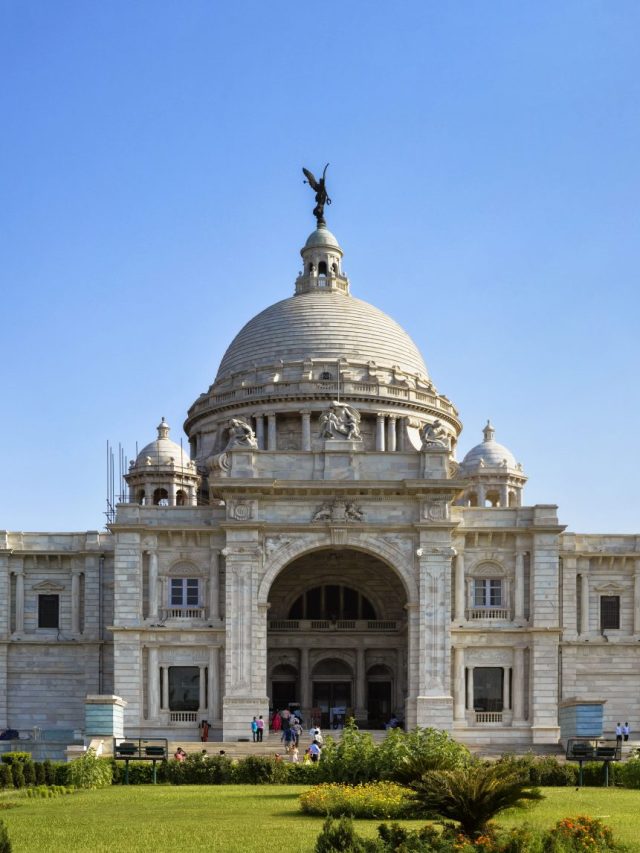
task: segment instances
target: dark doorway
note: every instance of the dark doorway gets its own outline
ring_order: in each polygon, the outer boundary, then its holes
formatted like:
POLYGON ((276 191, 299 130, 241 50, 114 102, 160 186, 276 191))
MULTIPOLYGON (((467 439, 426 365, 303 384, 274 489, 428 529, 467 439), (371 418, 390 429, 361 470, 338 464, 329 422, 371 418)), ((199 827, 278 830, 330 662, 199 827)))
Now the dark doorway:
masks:
POLYGON ((272 681, 272 706, 274 711, 288 708, 290 704, 294 704, 297 700, 296 693, 297 684, 293 681, 272 681))
POLYGON ((169 710, 174 711, 198 711, 199 705, 200 672, 199 667, 175 667, 169 667, 169 710))
POLYGON ((368 715, 368 723, 371 728, 383 728, 390 719, 393 711, 392 704, 392 685, 390 681, 368 681, 368 701, 367 705, 368 715))
POLYGON ((335 681, 337 682, 313 681, 313 707, 321 709, 321 728, 330 728, 336 721, 337 714, 341 716, 343 722, 346 714, 351 708, 351 682, 335 681))

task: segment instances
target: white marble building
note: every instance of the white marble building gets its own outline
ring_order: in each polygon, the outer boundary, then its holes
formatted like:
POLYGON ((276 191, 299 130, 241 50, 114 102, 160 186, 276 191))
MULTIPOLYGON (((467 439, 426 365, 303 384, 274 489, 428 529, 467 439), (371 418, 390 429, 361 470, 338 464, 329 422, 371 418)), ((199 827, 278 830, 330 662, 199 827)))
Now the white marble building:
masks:
POLYGON ((517 744, 558 742, 558 703, 567 697, 604 698, 607 726, 622 718, 640 725, 640 537, 566 534, 553 504, 526 506, 524 470, 486 424, 481 442, 458 464, 454 452, 462 426, 455 406, 436 390, 417 346, 390 317, 351 295, 337 239, 322 225, 308 237, 294 294, 250 319, 230 344, 213 385, 192 404, 185 423, 192 458, 186 458, 162 421, 156 439, 142 450, 127 474, 129 490, 107 532, 61 534, 0 532, 0 728, 82 728, 84 695, 111 692, 125 699, 127 732, 195 737, 197 721, 205 718, 228 739, 247 735, 250 718, 293 701, 320 711, 326 725, 334 709, 347 708, 360 722, 377 727, 395 711, 410 725, 443 727, 463 741, 517 744))

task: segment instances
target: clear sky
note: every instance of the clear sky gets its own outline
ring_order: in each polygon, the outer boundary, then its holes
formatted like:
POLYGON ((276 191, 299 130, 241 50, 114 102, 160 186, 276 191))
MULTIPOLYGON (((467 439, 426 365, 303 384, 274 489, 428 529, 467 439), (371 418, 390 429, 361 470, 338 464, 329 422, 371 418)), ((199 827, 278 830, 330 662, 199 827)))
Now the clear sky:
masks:
POLYGON ((640 532, 638 363, 640 144, 640 4, 635 0, 468 0, 457 2, 261 2, 6 0, 0 6, 1 115, 0 152, 0 329, 0 528, 19 530, 82 530, 104 526, 105 441, 122 442, 129 456, 155 436, 155 426, 164 414, 179 441, 187 408, 212 382, 223 352, 238 328, 265 306, 292 294, 301 245, 313 227, 311 194, 302 183, 301 165, 318 171, 330 161, 328 224, 342 244, 353 293, 392 315, 417 341, 437 388, 455 401, 464 423, 461 452, 478 443, 487 416, 529 474, 526 503, 559 503, 561 521, 577 532, 640 532))

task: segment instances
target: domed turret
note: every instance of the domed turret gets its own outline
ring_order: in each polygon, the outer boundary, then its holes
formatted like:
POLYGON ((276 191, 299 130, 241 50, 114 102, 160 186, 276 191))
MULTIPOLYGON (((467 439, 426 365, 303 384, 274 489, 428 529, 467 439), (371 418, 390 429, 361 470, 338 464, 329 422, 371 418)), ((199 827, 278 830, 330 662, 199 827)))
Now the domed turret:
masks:
POLYGON ((136 460, 131 462, 129 471, 125 478, 128 484, 132 502, 165 506, 172 505, 195 505, 197 498, 197 490, 199 479, 195 464, 181 446, 169 438, 170 427, 163 417, 157 428, 158 437, 144 447, 138 454, 136 460))
POLYGON ((509 449, 495 440, 495 429, 488 420, 483 430, 483 442, 472 448, 465 456, 460 465, 460 475, 472 482, 460 503, 470 506, 504 507, 521 505, 523 487, 527 479, 520 464, 509 449))

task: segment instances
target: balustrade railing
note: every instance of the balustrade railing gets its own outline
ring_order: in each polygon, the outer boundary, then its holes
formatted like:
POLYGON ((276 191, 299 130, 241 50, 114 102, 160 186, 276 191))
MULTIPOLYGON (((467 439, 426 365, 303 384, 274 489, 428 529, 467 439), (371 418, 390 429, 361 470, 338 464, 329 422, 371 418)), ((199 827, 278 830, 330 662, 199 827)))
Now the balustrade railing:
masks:
POLYGON ((202 607, 171 607, 161 609, 161 617, 164 619, 206 619, 206 608, 202 607))
POLYGON ((395 620, 338 620, 334 621, 326 619, 307 620, 302 619, 298 620, 270 620, 269 625, 269 630, 283 632, 334 631, 343 632, 348 631, 394 632, 399 631, 399 623, 395 620))
POLYGON ((466 618, 470 621, 481 620, 511 620, 511 612, 508 608, 486 607, 480 607, 467 610, 466 618))
POLYGON ((169 714, 171 723, 193 723, 197 722, 198 716, 198 711, 170 711, 169 714))
POLYGON ((503 713, 494 711, 475 711, 475 720, 476 724, 499 724, 503 722, 503 713))

